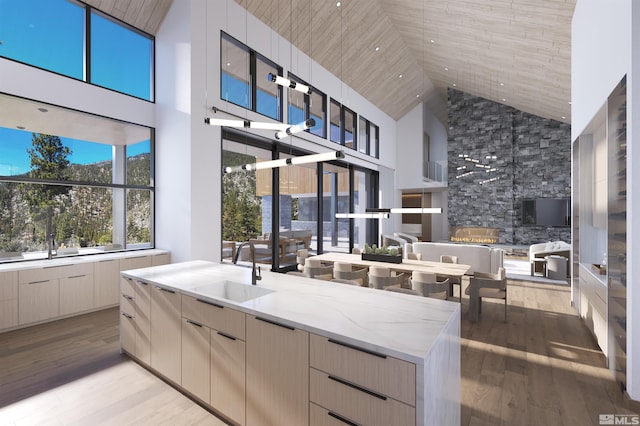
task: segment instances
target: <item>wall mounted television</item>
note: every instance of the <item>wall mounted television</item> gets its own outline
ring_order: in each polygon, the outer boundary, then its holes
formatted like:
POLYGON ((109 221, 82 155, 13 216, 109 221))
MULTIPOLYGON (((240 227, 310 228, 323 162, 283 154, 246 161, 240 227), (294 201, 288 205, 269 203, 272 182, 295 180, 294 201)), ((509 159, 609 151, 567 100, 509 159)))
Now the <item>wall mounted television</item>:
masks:
POLYGON ((563 198, 559 199, 549 198, 540 198, 538 199, 526 199, 522 201, 522 224, 527 225, 550 226, 567 227, 571 226, 571 203, 570 198, 563 198))

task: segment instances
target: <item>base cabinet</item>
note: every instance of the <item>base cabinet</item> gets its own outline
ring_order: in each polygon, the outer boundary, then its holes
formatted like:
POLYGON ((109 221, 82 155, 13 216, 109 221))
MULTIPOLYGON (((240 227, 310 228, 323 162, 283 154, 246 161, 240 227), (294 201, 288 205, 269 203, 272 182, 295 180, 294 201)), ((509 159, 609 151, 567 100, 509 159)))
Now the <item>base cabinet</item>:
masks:
POLYGON ((245 414, 246 352, 246 345, 244 341, 223 332, 215 330, 211 330, 210 386, 211 406, 241 426, 246 423, 245 414))
POLYGON ((81 274, 60 279, 60 315, 68 315, 93 309, 94 295, 93 274, 81 274))
POLYGON ((181 295, 173 290, 169 290, 158 286, 151 286, 151 333, 150 338, 151 346, 150 363, 151 367, 170 380, 177 384, 181 383, 181 301, 181 295))
POLYGON ((110 306, 117 304, 119 300, 119 293, 120 267, 118 259, 112 259, 99 261, 94 264, 94 305, 96 308, 110 306))
POLYGON ((182 318, 182 370, 181 382, 184 389, 203 401, 209 403, 210 399, 210 377, 207 373, 210 369, 210 340, 211 330, 201 324, 189 319, 182 318))
POLYGON ((0 329, 9 328, 18 325, 18 274, 15 270, 8 272, 0 272, 0 329))
POLYGON ((140 281, 134 281, 135 285, 134 290, 136 306, 135 310, 136 322, 136 335, 135 354, 138 359, 150 366, 151 350, 150 342, 151 330, 151 296, 150 289, 151 287, 148 283, 140 281))
POLYGON ((19 324, 27 324, 50 319, 59 316, 59 279, 53 279, 51 280, 41 280, 19 283, 19 307, 18 311, 19 315, 19 324))
POLYGON ((308 423, 309 414, 309 332, 279 324, 259 317, 247 316, 246 325, 246 399, 247 425, 303 425, 308 423))

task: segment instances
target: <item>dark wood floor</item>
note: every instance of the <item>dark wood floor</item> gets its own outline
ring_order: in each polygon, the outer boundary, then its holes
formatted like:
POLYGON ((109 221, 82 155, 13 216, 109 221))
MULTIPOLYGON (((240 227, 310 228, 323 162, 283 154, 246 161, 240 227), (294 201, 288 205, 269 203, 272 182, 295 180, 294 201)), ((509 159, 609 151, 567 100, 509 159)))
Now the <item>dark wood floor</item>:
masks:
MULTIPOLYGON (((598 425, 599 414, 640 413, 640 404, 626 402, 605 366, 605 360, 585 326, 570 308, 570 291, 568 287, 509 280, 508 323, 503 322, 503 303, 488 301, 484 303, 480 323, 466 321, 467 299, 463 298, 461 365, 462 375, 462 425, 598 425)), ((116 308, 12 332, 0 334, 0 425, 62 424, 67 425, 125 424, 146 425, 173 424, 222 425, 218 419, 127 358, 119 354, 118 313, 116 308)))

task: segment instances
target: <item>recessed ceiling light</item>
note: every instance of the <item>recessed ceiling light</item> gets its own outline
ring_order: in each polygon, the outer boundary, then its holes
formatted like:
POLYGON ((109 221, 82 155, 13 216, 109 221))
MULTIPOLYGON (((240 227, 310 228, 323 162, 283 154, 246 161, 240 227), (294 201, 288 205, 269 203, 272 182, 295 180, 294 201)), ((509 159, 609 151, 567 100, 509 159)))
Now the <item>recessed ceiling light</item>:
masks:
POLYGON ((379 51, 379 49, 381 48, 377 47, 376 46, 375 51, 379 51))
POLYGON ((452 86, 455 87, 458 85, 455 83, 453 83, 452 86))
POLYGON ((430 38, 430 43, 435 43, 435 40, 431 39, 430 38))
POLYGON ((39 109, 38 107, 38 111, 45 113, 48 112, 48 109, 40 107, 39 109))
POLYGON ((504 102, 507 100, 504 98, 500 99, 504 102))
POLYGON ((231 66, 231 63, 229 62, 227 62, 226 66, 229 67, 231 66))
POLYGON ((447 71, 450 69, 447 67, 445 67, 444 70, 447 71))
POLYGON ((16 126, 17 129, 23 130, 26 128, 23 126, 16 126))
POLYGON ((336 4, 336 7, 340 7, 341 6, 341 2, 338 1, 336 4))
POLYGON ((573 103, 570 101, 567 103, 571 105, 573 103))
POLYGON ((499 83, 500 86, 504 86, 504 83, 502 82, 499 83))
POLYGON ((419 98, 420 96, 420 94, 418 94, 417 93, 416 98, 419 98))
POLYGON ((566 117, 564 116, 562 116, 562 119, 566 119, 566 117))
POLYGON ((404 76, 401 74, 400 73, 399 78, 402 78, 404 76))

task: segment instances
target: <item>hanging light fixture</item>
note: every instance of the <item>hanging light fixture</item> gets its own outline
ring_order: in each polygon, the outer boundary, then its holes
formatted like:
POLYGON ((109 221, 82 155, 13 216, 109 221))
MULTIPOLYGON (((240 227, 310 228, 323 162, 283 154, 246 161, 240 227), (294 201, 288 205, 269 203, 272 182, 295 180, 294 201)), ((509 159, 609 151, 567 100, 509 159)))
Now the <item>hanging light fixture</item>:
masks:
POLYGON ((368 213, 336 213, 334 218, 341 219, 385 219, 389 218, 389 213, 379 212, 376 213, 372 212, 368 213))
POLYGON ((267 77, 267 80, 275 83, 281 86, 290 88, 308 95, 311 95, 312 91, 310 87, 306 85, 296 82, 275 74, 269 73, 267 77))
POLYGON ((410 208, 366 208, 364 211, 373 213, 374 212, 384 212, 392 214, 442 214, 442 208, 424 208, 418 207, 414 208, 408 207, 410 208))
POLYGON ((224 173, 229 173, 241 171, 246 171, 267 169, 281 167, 291 165, 296 165, 329 161, 339 159, 344 159, 345 157, 344 151, 340 150, 317 154, 313 154, 302 156, 267 161, 247 164, 233 167, 224 167, 224 173))
MULTIPOLYGON (((219 118, 205 117, 204 121, 206 125, 240 128, 247 128, 267 130, 284 131, 291 126, 287 124, 278 122, 260 122, 247 120, 239 117, 235 119, 219 118)), ((215 113, 219 112, 217 107, 212 107, 211 110, 215 113)), ((225 114, 234 116, 232 113, 226 113, 225 114)))
POLYGON ((283 130, 278 131, 275 135, 275 138, 279 140, 284 138, 311 128, 315 126, 315 120, 312 118, 310 118, 296 125, 288 126, 283 130))

